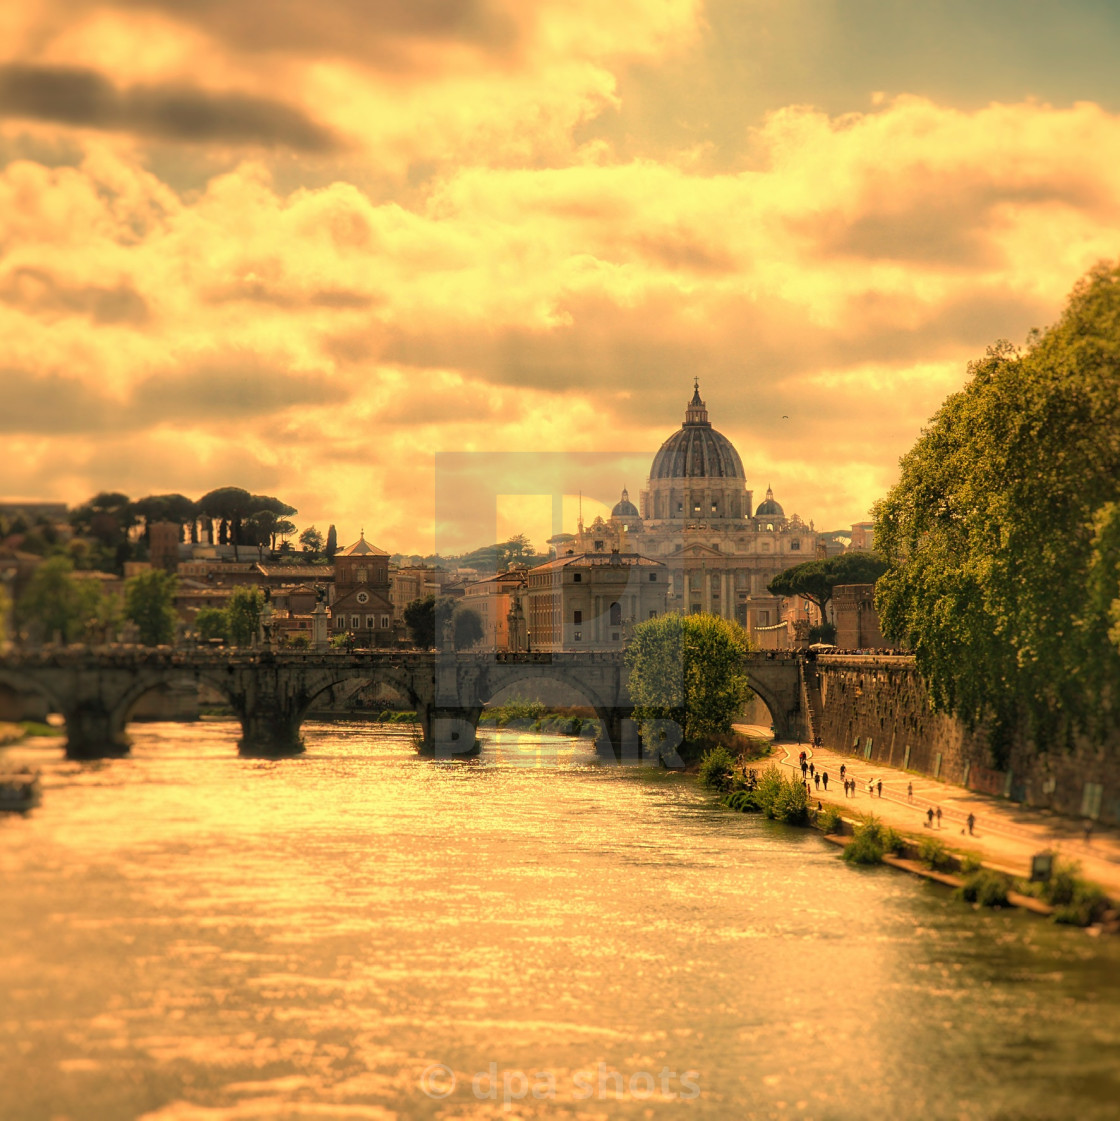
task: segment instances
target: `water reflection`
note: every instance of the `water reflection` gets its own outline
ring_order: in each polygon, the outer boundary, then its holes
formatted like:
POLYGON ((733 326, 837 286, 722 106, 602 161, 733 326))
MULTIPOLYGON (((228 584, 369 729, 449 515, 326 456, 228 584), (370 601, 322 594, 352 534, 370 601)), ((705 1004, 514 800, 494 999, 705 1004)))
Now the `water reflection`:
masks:
POLYGON ((278 763, 237 759, 232 724, 137 726, 133 757, 104 764, 66 764, 54 743, 19 749, 45 769, 43 808, 26 818, 0 821, 5 894, 2 1116, 38 1118, 244 1118, 737 1117, 1114 1117, 1120 1054, 1118 949, 1021 915, 975 915, 940 890, 892 872, 848 869, 816 835, 724 813, 681 775, 599 765, 587 740, 483 732, 484 753, 471 763, 435 764, 416 758, 408 731, 357 724, 311 725, 306 756, 278 763))

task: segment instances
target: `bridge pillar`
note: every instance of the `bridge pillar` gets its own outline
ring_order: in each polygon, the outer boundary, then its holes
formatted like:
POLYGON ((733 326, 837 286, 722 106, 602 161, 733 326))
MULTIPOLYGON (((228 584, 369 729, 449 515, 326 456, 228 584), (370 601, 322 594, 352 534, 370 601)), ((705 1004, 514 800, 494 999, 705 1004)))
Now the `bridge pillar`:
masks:
POLYGON ((444 759, 476 753, 477 729, 482 707, 419 704, 417 710, 417 717, 421 725, 422 740, 418 750, 423 754, 444 759))
POLYGON ((93 759, 128 755, 131 741, 125 733, 119 713, 97 704, 85 703, 65 712, 67 738, 66 755, 72 759, 93 759))
POLYGON ((242 736, 239 742, 239 753, 243 756, 263 756, 270 757, 294 755, 304 751, 304 746, 300 733, 302 710, 278 703, 275 707, 259 703, 240 715, 242 736))

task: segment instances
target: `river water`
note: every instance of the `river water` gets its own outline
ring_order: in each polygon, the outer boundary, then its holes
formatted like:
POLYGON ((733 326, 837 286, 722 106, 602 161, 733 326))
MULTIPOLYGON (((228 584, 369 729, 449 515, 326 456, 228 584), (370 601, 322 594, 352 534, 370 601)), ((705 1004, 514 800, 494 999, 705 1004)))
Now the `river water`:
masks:
POLYGON ((850 869, 818 835, 723 811, 690 777, 596 763, 587 741, 484 730, 482 756, 466 764, 417 759, 407 732, 354 723, 307 725, 307 755, 279 762, 239 760, 232 723, 206 723, 135 725, 133 757, 91 765, 63 761, 57 741, 36 741, 7 753, 7 764, 31 761, 44 770, 44 804, 32 814, 0 820, 4 904, 0 936, 0 1118, 54 1121, 456 1118, 1109 1118, 1120 1116, 1120 946, 1016 913, 977 914, 940 888, 887 869, 850 869))

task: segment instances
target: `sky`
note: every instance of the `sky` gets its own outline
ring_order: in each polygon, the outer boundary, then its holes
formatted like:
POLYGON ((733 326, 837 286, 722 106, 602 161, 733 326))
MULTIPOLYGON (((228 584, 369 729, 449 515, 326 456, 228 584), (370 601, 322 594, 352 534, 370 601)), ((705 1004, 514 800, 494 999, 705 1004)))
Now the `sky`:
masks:
POLYGON ((364 534, 390 552, 456 551, 525 530, 537 545, 560 524, 571 530, 582 491, 585 518, 609 507, 624 485, 636 500, 655 450, 679 425, 697 376, 713 422, 738 448, 757 502, 770 485, 786 510, 829 530, 859 522, 896 479, 898 458, 988 345, 1055 322, 1074 283, 1096 262, 1120 257, 1120 8, 1109 0, 925 0, 381 0, 27 0, 0 6, 0 497, 80 502, 100 490, 191 495, 234 484, 296 505, 298 526, 335 524, 343 544, 364 534))

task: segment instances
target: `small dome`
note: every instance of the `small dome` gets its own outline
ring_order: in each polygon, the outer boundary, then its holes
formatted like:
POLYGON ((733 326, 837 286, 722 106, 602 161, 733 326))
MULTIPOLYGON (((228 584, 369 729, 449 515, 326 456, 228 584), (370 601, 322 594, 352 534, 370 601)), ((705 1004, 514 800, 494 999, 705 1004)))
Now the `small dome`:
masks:
POLYGON ((620 500, 613 508, 611 514, 612 518, 618 517, 631 518, 636 518, 640 516, 637 507, 629 500, 628 491, 623 489, 620 500))
POLYGON ((649 479, 714 478, 730 478, 745 479, 745 472, 738 453, 730 441, 711 426, 705 402, 700 399, 697 381, 692 399, 686 409, 686 418, 680 429, 666 440, 654 458, 649 479))
POLYGON ((766 499, 756 508, 755 517, 784 517, 784 511, 780 504, 775 501, 772 489, 768 486, 766 494, 766 499))

